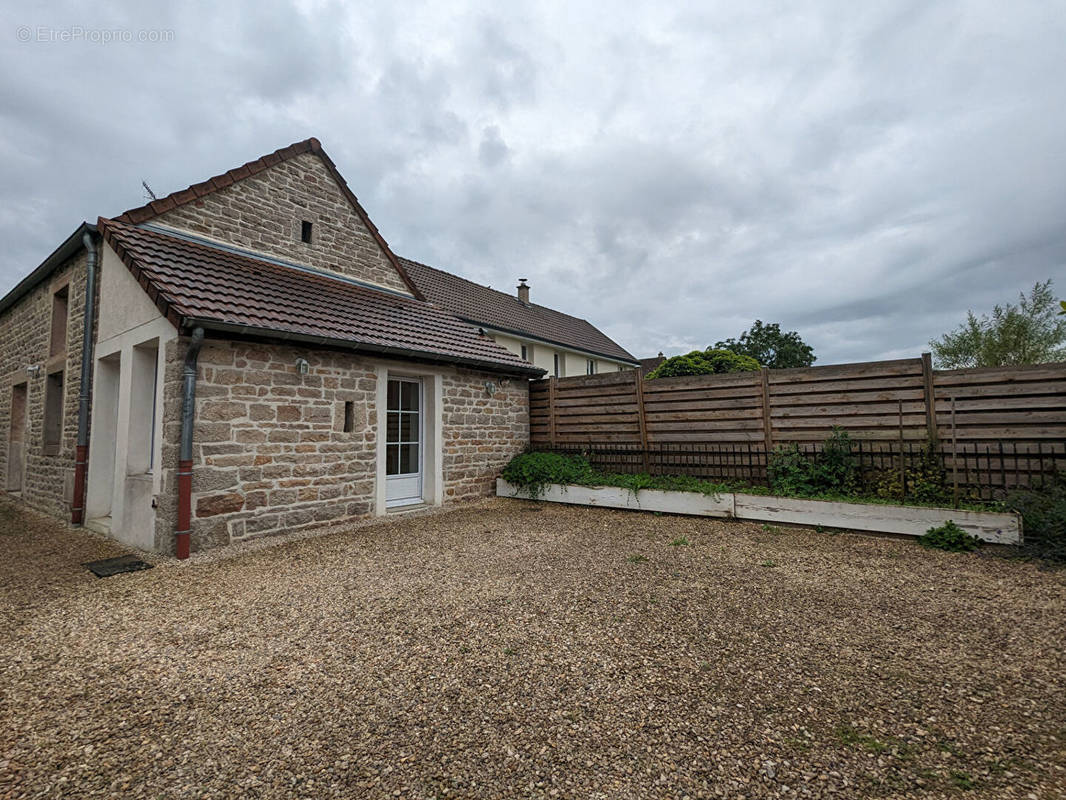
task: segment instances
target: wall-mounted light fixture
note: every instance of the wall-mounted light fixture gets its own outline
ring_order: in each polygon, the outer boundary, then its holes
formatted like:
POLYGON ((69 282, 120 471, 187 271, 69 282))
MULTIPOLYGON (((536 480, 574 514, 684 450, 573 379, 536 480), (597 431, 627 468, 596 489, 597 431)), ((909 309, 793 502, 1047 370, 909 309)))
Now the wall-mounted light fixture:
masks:
POLYGON ((497 389, 496 383, 492 381, 485 381, 484 385, 486 393, 490 398, 496 393, 497 389))
POLYGON ((26 367, 26 371, 29 376, 35 378, 39 376, 42 365, 36 364, 34 365, 30 365, 26 367))
POLYGON ((298 373, 302 375, 307 375, 309 372, 310 364, 306 359, 302 358, 297 358, 296 365, 298 373))

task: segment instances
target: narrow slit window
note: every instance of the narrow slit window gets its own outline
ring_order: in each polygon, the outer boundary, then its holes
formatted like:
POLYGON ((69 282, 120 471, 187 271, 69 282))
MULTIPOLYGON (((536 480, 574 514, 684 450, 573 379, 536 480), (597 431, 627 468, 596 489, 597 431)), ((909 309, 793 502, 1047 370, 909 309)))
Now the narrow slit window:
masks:
POLYGON ((66 351, 67 345, 67 331, 69 287, 65 286, 53 294, 49 356, 54 356, 66 351))
POLYGON ((312 243, 312 237, 313 223, 309 221, 305 220, 301 222, 301 241, 305 243, 312 243))
POLYGON ((558 353, 554 353, 554 377, 560 377, 560 357, 558 353))
POLYGON ((521 345, 521 358, 524 360, 528 360, 528 350, 526 345, 521 345))
POLYGON ((48 455, 57 455, 60 450, 62 437, 64 378, 64 373, 60 371, 47 376, 45 391, 44 426, 43 435, 43 454, 48 455))
POLYGON ((595 360, 591 359, 587 359, 587 375, 596 375, 596 364, 595 360))
POLYGON ((344 401, 343 432, 350 433, 354 431, 354 401, 344 401))

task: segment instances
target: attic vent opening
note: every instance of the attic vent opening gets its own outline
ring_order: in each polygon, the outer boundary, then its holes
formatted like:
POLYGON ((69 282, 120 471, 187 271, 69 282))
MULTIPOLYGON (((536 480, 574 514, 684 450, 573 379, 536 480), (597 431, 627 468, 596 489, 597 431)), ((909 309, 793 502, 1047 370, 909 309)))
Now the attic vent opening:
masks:
POLYGON ((312 235, 313 223, 304 219, 301 223, 301 241, 305 243, 312 243, 312 235))

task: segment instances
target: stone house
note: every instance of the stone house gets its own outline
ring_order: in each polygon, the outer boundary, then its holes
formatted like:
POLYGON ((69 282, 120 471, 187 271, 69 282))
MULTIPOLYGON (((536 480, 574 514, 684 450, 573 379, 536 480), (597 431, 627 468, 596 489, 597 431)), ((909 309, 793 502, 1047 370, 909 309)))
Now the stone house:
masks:
MULTIPOLYGON (((310 138, 116 217, 83 225, 0 302, 0 424, 8 439, 0 451, 0 481, 31 506, 107 533, 135 547, 180 555, 250 537, 485 496, 502 466, 528 443, 529 379, 545 372, 424 292, 408 262, 395 256, 318 142, 310 138)), ((615 360, 633 361, 623 350, 615 360)))

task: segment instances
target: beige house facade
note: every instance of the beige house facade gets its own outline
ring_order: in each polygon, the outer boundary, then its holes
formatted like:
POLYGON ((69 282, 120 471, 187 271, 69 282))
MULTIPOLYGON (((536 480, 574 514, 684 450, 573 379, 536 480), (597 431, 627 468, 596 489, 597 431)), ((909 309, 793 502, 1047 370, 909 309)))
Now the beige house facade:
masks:
POLYGON ((631 362, 616 358, 608 358, 600 354, 568 348, 559 343, 537 339, 532 337, 500 332, 489 327, 484 330, 496 342, 511 352, 518 355, 536 367, 543 370, 550 376, 563 377, 632 370, 636 368, 631 362))

